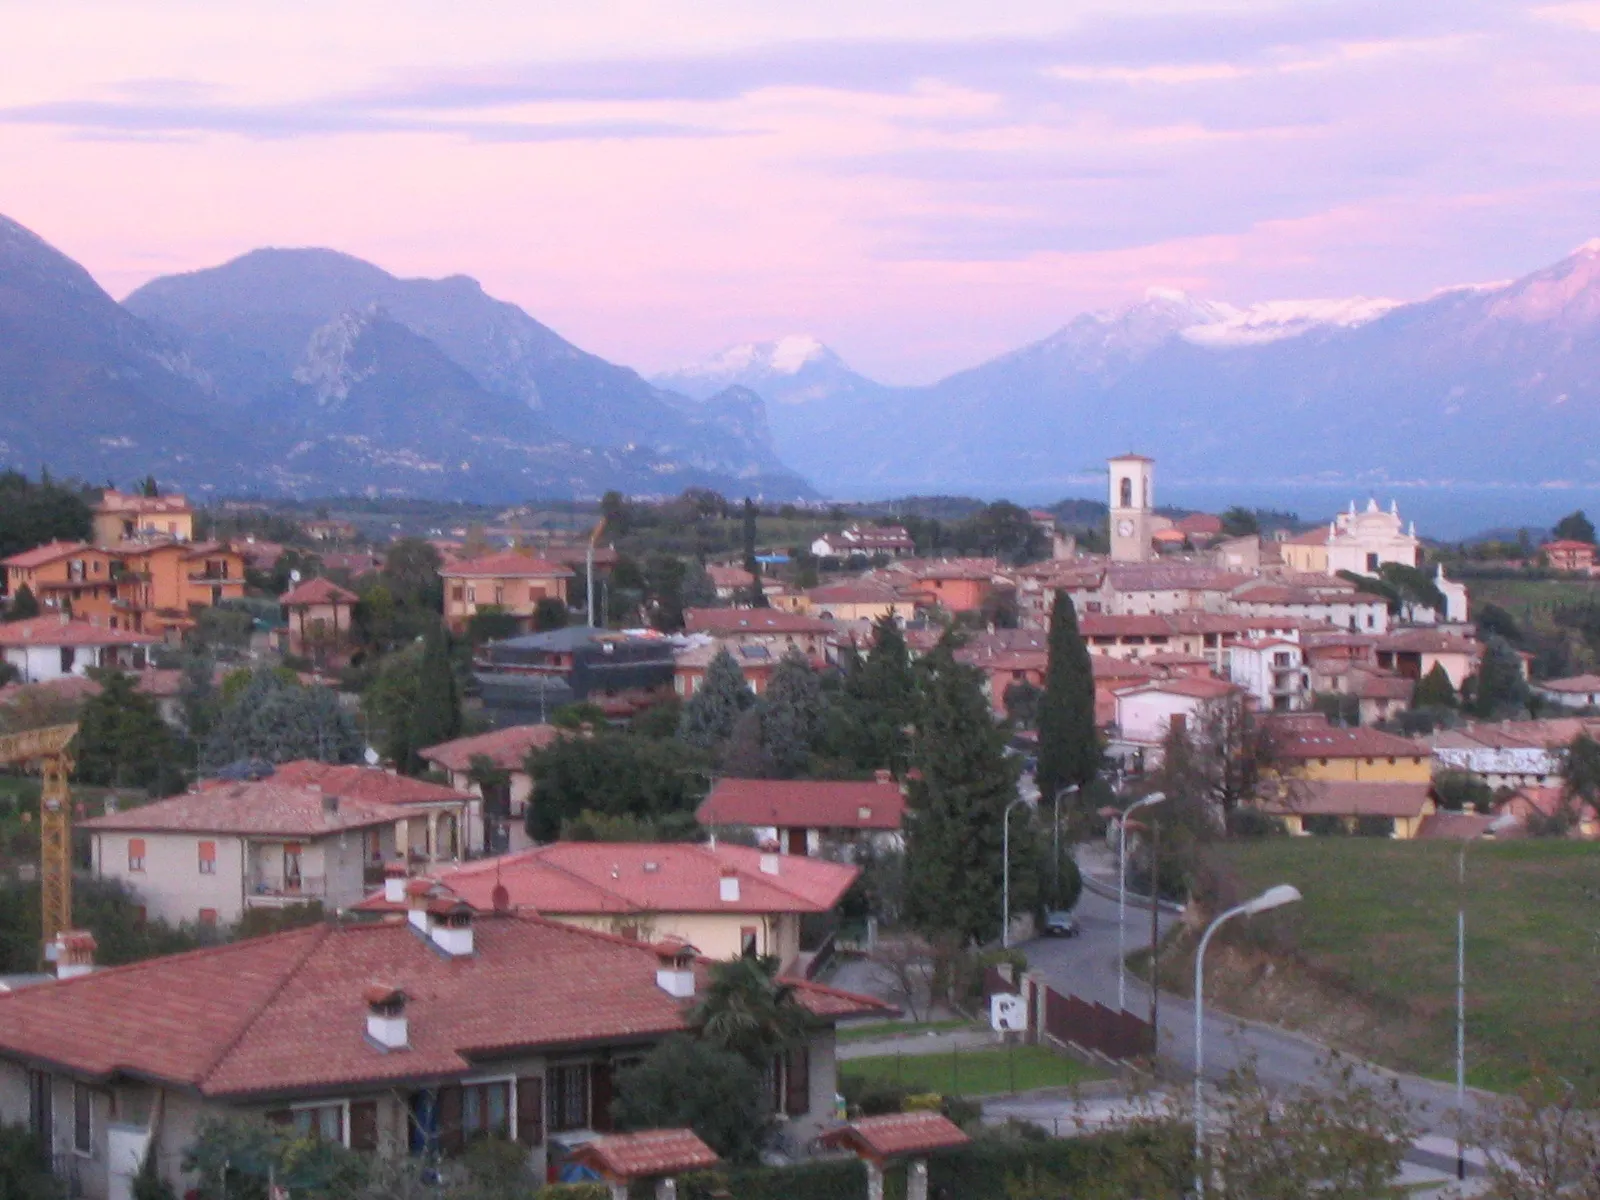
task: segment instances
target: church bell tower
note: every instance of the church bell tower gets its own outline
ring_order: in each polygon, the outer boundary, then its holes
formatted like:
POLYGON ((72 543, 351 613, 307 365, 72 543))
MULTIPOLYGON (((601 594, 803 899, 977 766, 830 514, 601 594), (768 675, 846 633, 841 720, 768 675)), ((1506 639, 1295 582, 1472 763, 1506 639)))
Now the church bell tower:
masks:
POLYGON ((1153 502, 1153 476, 1154 460, 1140 455, 1129 454, 1109 459, 1109 534, 1110 556, 1113 562, 1145 562, 1153 559, 1151 519, 1153 502))

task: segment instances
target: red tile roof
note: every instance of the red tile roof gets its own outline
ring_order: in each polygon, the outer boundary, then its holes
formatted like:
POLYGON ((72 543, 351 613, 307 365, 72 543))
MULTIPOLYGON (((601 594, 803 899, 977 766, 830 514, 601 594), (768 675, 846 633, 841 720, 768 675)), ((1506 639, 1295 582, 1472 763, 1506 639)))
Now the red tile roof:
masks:
POLYGON ((697 819, 705 826, 722 825, 777 826, 783 828, 839 828, 900 830, 907 803, 895 782, 794 781, 724 778, 719 780, 697 812, 697 819))
POLYGON ((472 798, 447 786, 396 774, 378 767, 327 764, 316 760, 296 760, 277 766, 271 779, 275 782, 288 785, 317 785, 323 793, 385 804, 400 805, 438 803, 463 803, 472 798))
POLYGON ((747 588, 754 584, 755 577, 742 567, 710 565, 705 568, 707 575, 715 587, 747 588))
POLYGON ((151 497, 140 494, 122 493, 114 489, 106 489, 96 507, 96 512, 150 514, 172 514, 190 512, 191 508, 185 496, 177 493, 151 497))
POLYGON ((817 587, 804 592, 807 601, 814 605, 841 604, 888 604, 905 601, 894 588, 886 584, 870 581, 844 582, 817 587))
POLYGON ((532 750, 545 748, 563 735, 564 731, 548 724, 532 724, 508 727, 488 733, 461 738, 420 750, 418 756, 449 771, 464 772, 470 769, 472 759, 480 755, 488 758, 499 768, 514 771, 523 771, 527 756, 532 750))
POLYGON ((685 627, 688 632, 702 632, 722 636, 734 636, 744 634, 820 634, 833 632, 833 625, 827 621, 796 613, 790 613, 767 609, 746 609, 740 608, 718 609, 691 608, 685 611, 685 627))
POLYGON ((1590 674, 1582 674, 1573 677, 1545 680, 1537 685, 1540 689, 1553 692, 1579 694, 1600 692, 1600 675, 1590 674))
POLYGON ((844 1127, 824 1135, 824 1144, 850 1148, 877 1160, 907 1155, 922 1155, 935 1150, 965 1144, 970 1140, 967 1134, 940 1112, 919 1111, 859 1118, 844 1127))
POLYGON ((658 1129, 602 1137, 583 1144, 573 1152, 574 1160, 591 1166, 607 1179, 624 1181, 670 1175, 711 1167, 719 1161, 717 1155, 698 1136, 688 1129, 658 1129))
POLYGON ((1243 689, 1229 682, 1209 677, 1179 676, 1166 679, 1155 679, 1126 688, 1118 689, 1117 694, 1123 696, 1146 692, 1164 693, 1202 700, 1212 700, 1238 693, 1243 689))
POLYGON ((28 569, 47 564, 77 553, 95 550, 86 543, 54 540, 44 544, 11 556, 0 562, 0 566, 28 569))
POLYGON ((85 620, 66 619, 62 616, 50 615, 26 620, 0 624, 0 647, 53 646, 80 646, 153 645, 160 641, 158 637, 123 629, 114 629, 85 620))
POLYGON ((317 605, 354 604, 360 599, 356 594, 323 577, 317 577, 303 582, 279 598, 279 603, 288 607, 317 605))
MULTIPOLYGON (((803 856, 773 855, 776 873, 761 871, 763 853, 750 847, 723 844, 559 842, 436 872, 431 878, 441 889, 482 911, 493 911, 495 888, 504 887, 510 908, 556 914, 668 912, 689 913, 732 912, 746 913, 825 912, 832 910, 859 874, 859 868, 803 856), (721 900, 721 877, 731 870, 740 881, 738 901, 721 900)), ((393 908, 379 892, 359 906, 369 912, 393 908)))
POLYGON ((1345 728, 1303 720, 1281 722, 1268 718, 1267 726, 1273 732, 1274 752, 1286 758, 1364 758, 1387 757, 1407 758, 1426 757, 1429 752, 1427 748, 1406 738, 1365 727, 1345 728))
POLYGON ((438 572, 443 577, 460 578, 569 578, 574 574, 568 567, 517 552, 506 552, 447 565, 438 572))
POLYGON ((1358 781, 1302 781, 1293 782, 1289 795, 1263 805, 1266 811, 1282 815, 1381 816, 1396 818, 1412 818, 1421 816, 1429 801, 1431 785, 1427 783, 1372 782, 1358 781))
MULTIPOLYGON (((530 916, 496 915, 474 920, 474 954, 459 959, 442 955, 408 923, 327 924, 134 964, 0 995, 0 1050, 96 1079, 131 1074, 193 1088, 205 1096, 293 1095, 314 1090, 458 1075, 479 1061, 538 1048, 648 1039, 686 1029, 686 1006, 656 986, 657 953, 648 946, 530 916), (377 982, 407 994, 408 1047, 402 1052, 385 1052, 366 1039, 367 989, 377 982)), ((796 1000, 820 1018, 891 1012, 882 1002, 794 980, 796 1000)))
POLYGON ((338 797, 336 807, 328 805, 335 797, 307 785, 288 785, 271 779, 259 782, 229 784, 160 801, 81 822, 80 827, 92 830, 119 830, 153 832, 186 832, 315 838, 345 831, 390 823, 409 817, 407 808, 360 799, 338 797))

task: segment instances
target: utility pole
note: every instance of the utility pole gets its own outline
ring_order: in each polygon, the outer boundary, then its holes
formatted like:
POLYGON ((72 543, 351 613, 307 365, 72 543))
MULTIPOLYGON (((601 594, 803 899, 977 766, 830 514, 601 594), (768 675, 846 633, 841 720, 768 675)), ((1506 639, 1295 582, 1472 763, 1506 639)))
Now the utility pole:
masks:
POLYGON ((1150 991, 1150 1022, 1152 1029, 1152 1061, 1155 1057, 1159 1042, 1159 976, 1158 971, 1159 909, 1160 821, 1152 821, 1150 906, 1151 918, 1149 969, 1150 991))

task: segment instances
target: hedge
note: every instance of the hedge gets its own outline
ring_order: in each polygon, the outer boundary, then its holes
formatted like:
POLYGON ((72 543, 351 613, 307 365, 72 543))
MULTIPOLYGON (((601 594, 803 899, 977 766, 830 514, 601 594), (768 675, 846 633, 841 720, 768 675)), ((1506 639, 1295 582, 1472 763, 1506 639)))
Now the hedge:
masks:
MULTIPOLYGON (((1116 1182, 1131 1159, 1158 1156, 1185 1168, 1175 1174, 1186 1182, 1188 1161, 1183 1151, 1182 1131, 1175 1127, 1168 1133, 1105 1134, 1083 1138, 1016 1141, 984 1139, 928 1157, 930 1196, 946 1195, 964 1200, 1007 1200, 1016 1194, 1017 1181, 1026 1181, 1030 1187, 1061 1187, 1063 1196, 1096 1195, 1109 1184, 1117 1195, 1116 1182)), ((1169 1197, 1182 1196, 1182 1183, 1176 1178, 1169 1197)), ((905 1194, 891 1176, 891 1198, 905 1194)), ((1147 1190, 1145 1200, 1162 1200, 1163 1192, 1147 1190)))
POLYGON ((728 1168, 680 1176, 678 1190, 680 1200, 713 1200, 725 1196, 740 1200, 863 1200, 866 1194, 866 1171, 861 1161, 852 1158, 822 1160, 778 1168, 728 1168))

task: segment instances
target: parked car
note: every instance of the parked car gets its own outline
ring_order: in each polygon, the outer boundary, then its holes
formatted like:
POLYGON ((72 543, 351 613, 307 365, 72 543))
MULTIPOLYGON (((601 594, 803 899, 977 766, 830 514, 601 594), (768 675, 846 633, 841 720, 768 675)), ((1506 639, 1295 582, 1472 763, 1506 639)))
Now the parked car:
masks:
POLYGON ((1045 914, 1041 932, 1045 937, 1074 937, 1079 935, 1081 928, 1071 913, 1066 911, 1052 911, 1045 914))

